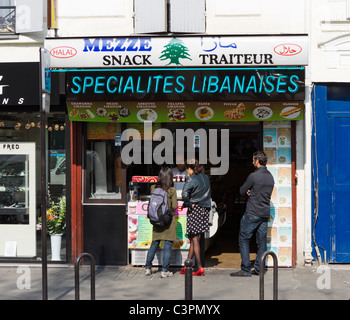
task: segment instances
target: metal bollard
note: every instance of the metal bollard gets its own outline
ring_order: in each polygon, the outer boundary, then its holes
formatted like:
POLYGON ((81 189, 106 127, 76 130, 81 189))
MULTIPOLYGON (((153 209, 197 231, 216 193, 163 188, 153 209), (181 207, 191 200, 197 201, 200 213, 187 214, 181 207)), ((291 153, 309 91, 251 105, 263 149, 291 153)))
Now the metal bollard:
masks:
POLYGON ((193 298, 192 293, 193 289, 192 280, 192 276, 193 268, 192 270, 193 261, 190 259, 186 259, 185 264, 186 268, 185 269, 185 300, 192 300, 193 298))
POLYGON ((90 267, 91 287, 91 300, 95 300, 95 263, 94 259, 92 255, 88 253, 83 253, 76 259, 75 266, 75 300, 79 300, 80 299, 79 292, 79 265, 80 261, 83 257, 87 257, 90 259, 91 269, 90 267))
POLYGON ((273 268, 273 300, 278 300, 278 262, 276 254, 272 251, 265 251, 260 260, 260 272, 259 276, 260 280, 260 300, 264 300, 264 276, 265 260, 267 256, 267 255, 271 255, 273 258, 274 263, 273 268))

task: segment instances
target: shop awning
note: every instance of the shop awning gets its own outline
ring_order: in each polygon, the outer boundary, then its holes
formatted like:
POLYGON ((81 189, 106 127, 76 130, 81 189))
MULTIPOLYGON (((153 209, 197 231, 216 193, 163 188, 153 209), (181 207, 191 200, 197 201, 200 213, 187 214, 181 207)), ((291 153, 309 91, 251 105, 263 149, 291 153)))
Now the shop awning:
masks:
POLYGON ((75 101, 67 101, 68 112, 70 121, 74 121, 122 123, 141 123, 145 121, 150 121, 160 123, 205 122, 233 122, 256 121, 272 121, 295 120, 302 120, 304 112, 304 102, 300 101, 276 102, 197 102, 190 101, 182 102, 128 102, 97 102, 75 101))

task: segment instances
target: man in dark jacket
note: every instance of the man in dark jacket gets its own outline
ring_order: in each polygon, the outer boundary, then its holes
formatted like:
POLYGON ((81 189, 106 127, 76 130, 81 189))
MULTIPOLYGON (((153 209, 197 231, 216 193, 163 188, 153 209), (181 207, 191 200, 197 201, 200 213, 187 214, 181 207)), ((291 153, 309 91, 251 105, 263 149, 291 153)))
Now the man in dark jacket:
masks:
POLYGON ((246 210, 240 222, 239 243, 241 258, 241 270, 230 274, 232 276, 251 276, 250 257, 249 245, 254 232, 256 232, 256 238, 258 249, 256 259, 254 265, 254 270, 255 274, 259 274, 260 270, 260 258, 266 250, 267 234, 267 226, 270 213, 270 202, 271 196, 274 186, 274 180, 272 174, 266 169, 267 157, 264 152, 258 151, 253 154, 253 164, 256 169, 253 173, 250 174, 245 182, 240 189, 241 196, 248 195, 248 201, 246 206, 246 210))

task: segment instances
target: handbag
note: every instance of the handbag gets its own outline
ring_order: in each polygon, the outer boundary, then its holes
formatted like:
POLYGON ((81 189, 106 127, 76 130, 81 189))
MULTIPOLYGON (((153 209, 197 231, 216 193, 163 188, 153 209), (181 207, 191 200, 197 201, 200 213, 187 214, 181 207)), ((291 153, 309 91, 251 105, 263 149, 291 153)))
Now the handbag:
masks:
POLYGON ((209 226, 212 226, 213 225, 214 213, 216 212, 216 208, 217 208, 216 204, 212 199, 211 201, 211 207, 209 213, 209 226))

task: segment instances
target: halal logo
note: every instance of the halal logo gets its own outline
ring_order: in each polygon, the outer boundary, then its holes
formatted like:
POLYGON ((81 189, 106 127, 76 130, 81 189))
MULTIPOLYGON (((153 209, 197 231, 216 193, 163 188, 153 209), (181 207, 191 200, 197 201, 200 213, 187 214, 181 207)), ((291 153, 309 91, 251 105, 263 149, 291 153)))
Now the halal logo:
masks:
MULTIPOLYGON (((4 94, 3 93, 3 88, 8 86, 10 85, 0 85, 0 95, 4 94)), ((0 82, 3 78, 3 76, 0 76, 0 82)))
POLYGON ((185 46, 184 45, 182 40, 175 38, 174 38, 168 43, 169 44, 163 47, 165 48, 161 53, 163 54, 158 58, 161 60, 165 60, 170 59, 170 61, 167 65, 173 64, 180 65, 181 65, 180 61, 178 60, 183 59, 187 59, 192 60, 188 52, 189 51, 187 47, 185 46))

